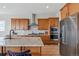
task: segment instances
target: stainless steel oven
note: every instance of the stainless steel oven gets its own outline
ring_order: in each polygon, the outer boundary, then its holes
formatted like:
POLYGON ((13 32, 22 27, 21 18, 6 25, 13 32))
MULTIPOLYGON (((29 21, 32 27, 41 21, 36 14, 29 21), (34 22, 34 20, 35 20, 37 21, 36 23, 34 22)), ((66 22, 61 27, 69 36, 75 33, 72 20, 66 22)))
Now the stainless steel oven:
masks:
POLYGON ((58 28, 56 27, 50 27, 50 39, 53 40, 58 40, 58 28))

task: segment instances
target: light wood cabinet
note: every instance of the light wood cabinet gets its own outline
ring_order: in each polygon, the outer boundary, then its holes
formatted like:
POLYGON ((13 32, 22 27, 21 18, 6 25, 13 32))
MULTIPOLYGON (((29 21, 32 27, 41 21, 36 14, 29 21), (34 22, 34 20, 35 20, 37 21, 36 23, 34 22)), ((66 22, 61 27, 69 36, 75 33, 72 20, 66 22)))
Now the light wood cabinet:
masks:
POLYGON ((16 19, 11 19, 11 29, 16 29, 16 19))
POLYGON ((75 14, 75 13, 79 12, 79 3, 69 3, 68 5, 69 11, 69 15, 75 14))
POLYGON ((42 19, 38 19, 38 29, 41 30, 48 30, 49 24, 49 20, 48 19, 40 18, 42 19))
POLYGON ((40 47, 36 46, 38 47, 34 47, 32 46, 30 47, 25 47, 25 50, 30 50, 33 57, 34 56, 40 56, 40 47))
POLYGON ((68 16, 69 14, 68 6, 67 5, 65 6, 61 9, 61 18, 62 20, 68 16))
POLYGON ((28 28, 29 23, 29 19, 23 19, 21 20, 20 18, 20 29, 25 30, 29 29, 28 28))
POLYGON ((44 44, 47 44, 50 40, 50 36, 48 35, 45 35, 41 36, 41 38, 44 44))
POLYGON ((59 23, 59 18, 57 17, 51 17, 53 18, 49 18, 49 26, 56 27, 58 27, 59 23))
POLYGON ((17 19, 15 21, 16 26, 15 24, 16 28, 16 30, 19 30, 20 26, 19 27, 20 23, 20 21, 21 20, 17 19))
POLYGON ((41 53, 43 57, 44 56, 59 56, 60 54, 59 53, 59 49, 58 45, 47 45, 43 46, 41 51, 43 52, 41 53))
POLYGON ((21 52, 21 47, 17 46, 19 47, 15 47, 11 46, 13 47, 9 46, 11 47, 6 47, 6 52, 9 50, 15 52, 21 52))
POLYGON ((19 19, 13 18, 11 20, 11 29, 20 30, 27 30, 28 28, 29 23, 29 19, 21 19, 17 18, 19 19))
POLYGON ((70 3, 66 4, 60 11, 61 15, 61 20, 62 20, 67 17, 78 12, 79 12, 79 3, 70 3))

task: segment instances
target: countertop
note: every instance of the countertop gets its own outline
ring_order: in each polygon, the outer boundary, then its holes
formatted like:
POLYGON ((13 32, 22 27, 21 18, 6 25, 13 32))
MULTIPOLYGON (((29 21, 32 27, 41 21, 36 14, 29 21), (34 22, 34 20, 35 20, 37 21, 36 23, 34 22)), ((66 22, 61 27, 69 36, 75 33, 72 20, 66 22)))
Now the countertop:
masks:
POLYGON ((27 37, 25 38, 16 38, 9 40, 11 39, 0 38, 0 46, 44 46, 44 45, 40 37, 27 37))

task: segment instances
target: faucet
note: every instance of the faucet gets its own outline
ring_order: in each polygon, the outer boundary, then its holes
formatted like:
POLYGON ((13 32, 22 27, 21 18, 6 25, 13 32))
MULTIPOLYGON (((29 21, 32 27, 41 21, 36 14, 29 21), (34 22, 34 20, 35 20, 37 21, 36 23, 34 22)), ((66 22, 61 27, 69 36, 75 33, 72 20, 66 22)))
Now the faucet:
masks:
POLYGON ((11 36, 12 32, 14 34, 18 34, 16 33, 15 32, 12 28, 10 31, 10 39, 12 39, 11 36))

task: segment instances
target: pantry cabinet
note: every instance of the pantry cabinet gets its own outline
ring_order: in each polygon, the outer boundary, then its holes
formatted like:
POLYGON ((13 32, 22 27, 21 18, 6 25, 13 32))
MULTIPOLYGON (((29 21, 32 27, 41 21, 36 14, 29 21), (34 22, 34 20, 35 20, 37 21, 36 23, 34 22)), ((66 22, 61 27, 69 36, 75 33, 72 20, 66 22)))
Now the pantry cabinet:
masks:
POLYGON ((29 25, 29 19, 22 19, 12 18, 11 21, 11 29, 20 30, 27 30, 29 25))
POLYGON ((48 30, 49 24, 49 20, 48 19, 40 18, 42 19, 38 19, 38 29, 41 30, 48 30))

